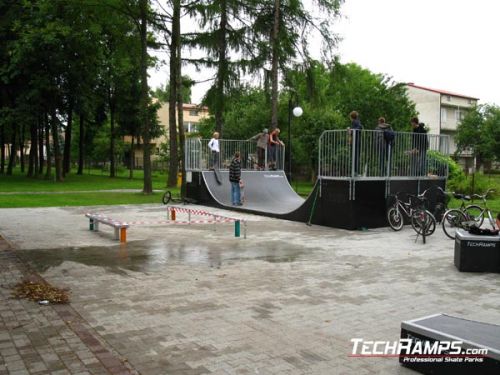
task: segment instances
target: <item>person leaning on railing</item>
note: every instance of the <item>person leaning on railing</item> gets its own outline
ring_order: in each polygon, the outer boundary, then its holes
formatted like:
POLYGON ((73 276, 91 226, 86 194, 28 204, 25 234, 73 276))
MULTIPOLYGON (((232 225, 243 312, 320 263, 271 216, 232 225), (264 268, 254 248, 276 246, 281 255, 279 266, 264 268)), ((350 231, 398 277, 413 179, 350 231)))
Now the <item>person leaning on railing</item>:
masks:
POLYGON ((214 131, 213 135, 208 144, 209 149, 211 150, 212 164, 211 168, 213 169, 217 169, 219 165, 220 146, 219 145, 219 133, 214 131))
POLYGON ((270 133, 269 138, 269 169, 274 170, 276 170, 276 165, 277 149, 279 145, 284 146, 284 143, 279 139, 280 129, 276 128, 270 133))
POLYGON ((265 167, 265 158, 267 147, 268 147, 269 139, 268 129, 262 129, 264 130, 260 133, 250 138, 249 140, 257 141, 256 149, 258 162, 257 162, 259 170, 263 170, 265 167))
POLYGON ((352 111, 349 115, 351 122, 351 126, 348 130, 349 134, 349 142, 354 148, 354 175, 360 175, 360 163, 361 141, 361 132, 363 127, 359 119, 358 111, 352 111), (354 143, 352 142, 353 136, 355 140, 354 143))
POLYGON ((378 123, 375 129, 377 131, 376 136, 376 148, 379 154, 379 170, 380 176, 386 175, 387 171, 386 170, 392 143, 394 139, 394 131, 391 126, 391 125, 386 123, 384 117, 380 117, 378 120, 378 123))
POLYGON ((427 152, 429 145, 427 137, 427 132, 423 123, 420 123, 418 117, 413 117, 410 122, 413 129, 412 148, 411 152, 412 156, 412 173, 421 176, 425 176, 427 168, 426 157, 427 152))

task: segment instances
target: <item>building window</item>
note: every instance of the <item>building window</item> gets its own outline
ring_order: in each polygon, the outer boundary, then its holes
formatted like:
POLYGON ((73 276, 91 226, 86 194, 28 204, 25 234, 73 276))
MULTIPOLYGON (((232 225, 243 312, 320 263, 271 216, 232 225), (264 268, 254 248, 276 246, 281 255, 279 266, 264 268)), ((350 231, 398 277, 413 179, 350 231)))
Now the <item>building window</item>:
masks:
POLYGON ((195 117, 199 116, 199 114, 198 110, 189 110, 189 115, 195 117))
POLYGON ((464 113, 458 109, 458 110, 455 111, 455 119, 458 123, 458 121, 462 121, 464 117, 464 113))
POLYGON ((198 130, 197 123, 188 122, 184 122, 183 127, 184 127, 184 131, 187 133, 197 132, 198 130))
POLYGON ((451 101, 451 97, 452 96, 448 95, 447 94, 446 99, 449 103, 451 101))
POLYGON ((445 123, 447 120, 447 112, 446 108, 441 108, 441 122, 445 123))
POLYGON ((468 104, 472 104, 470 105, 474 104, 474 101, 472 99, 468 99, 468 104))

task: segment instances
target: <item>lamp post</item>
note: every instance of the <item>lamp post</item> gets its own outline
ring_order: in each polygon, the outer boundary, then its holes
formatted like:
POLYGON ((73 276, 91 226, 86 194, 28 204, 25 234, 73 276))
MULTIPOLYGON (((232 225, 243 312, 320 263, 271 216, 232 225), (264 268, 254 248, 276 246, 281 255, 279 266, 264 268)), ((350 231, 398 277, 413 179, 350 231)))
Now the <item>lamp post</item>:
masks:
POLYGON ((288 153, 288 179, 290 184, 292 178, 291 159, 292 154, 291 139, 291 129, 292 113, 294 117, 300 117, 303 113, 303 109, 297 105, 292 109, 293 105, 292 97, 294 96, 296 100, 295 104, 298 100, 296 91, 291 91, 292 95, 289 100, 288 105, 288 137, 287 141, 288 153))

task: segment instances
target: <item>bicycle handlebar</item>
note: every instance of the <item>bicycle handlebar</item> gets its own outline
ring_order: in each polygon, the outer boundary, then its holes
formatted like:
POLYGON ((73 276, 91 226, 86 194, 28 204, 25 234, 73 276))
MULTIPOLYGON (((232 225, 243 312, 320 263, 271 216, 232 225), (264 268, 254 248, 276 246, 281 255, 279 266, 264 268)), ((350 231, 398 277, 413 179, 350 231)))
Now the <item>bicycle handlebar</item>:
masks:
POLYGON ((484 201, 486 200, 487 196, 491 193, 495 192, 495 189, 489 189, 482 195, 476 194, 472 195, 472 197, 476 197, 483 200, 484 201))

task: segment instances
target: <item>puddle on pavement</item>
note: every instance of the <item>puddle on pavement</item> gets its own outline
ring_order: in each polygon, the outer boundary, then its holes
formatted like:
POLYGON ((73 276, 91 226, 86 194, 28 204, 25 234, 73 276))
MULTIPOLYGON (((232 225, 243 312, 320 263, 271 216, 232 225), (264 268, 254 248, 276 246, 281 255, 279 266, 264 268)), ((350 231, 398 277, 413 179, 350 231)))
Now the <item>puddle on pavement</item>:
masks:
POLYGON ((119 274, 126 274, 125 270, 148 273, 163 269, 169 265, 188 264, 219 268, 239 262, 253 260, 260 260, 274 263, 293 262, 298 261, 305 253, 303 248, 277 241, 258 244, 239 243, 230 248, 224 245, 211 244, 209 245, 189 239, 189 244, 182 242, 152 242, 130 243, 121 246, 103 247, 67 248, 39 250, 27 250, 19 251, 18 255, 27 262, 38 272, 42 273, 53 267, 58 267, 64 262, 73 262, 91 266, 104 267, 107 271, 119 274))

